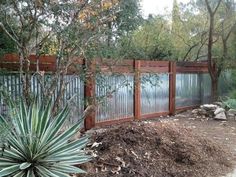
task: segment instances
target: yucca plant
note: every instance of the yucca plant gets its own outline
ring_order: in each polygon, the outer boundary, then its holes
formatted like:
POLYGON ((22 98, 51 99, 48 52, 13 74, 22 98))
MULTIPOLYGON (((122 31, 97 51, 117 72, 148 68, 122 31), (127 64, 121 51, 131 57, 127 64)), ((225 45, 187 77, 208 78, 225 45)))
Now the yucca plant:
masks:
MULTIPOLYGON (((6 144, 1 153, 0 154, 0 177, 68 177, 72 174, 84 173, 85 171, 75 166, 79 164, 84 163, 90 160, 90 156, 86 155, 83 149, 86 145, 88 141, 88 137, 83 137, 78 140, 74 140, 70 139, 80 130, 82 120, 62 133, 61 130, 69 114, 69 110, 67 106, 55 116, 52 118, 52 102, 45 106, 44 106, 36 101, 29 106, 28 106, 21 100, 21 104, 17 107, 11 104, 11 123, 13 127, 8 135, 6 144)), ((6 125, 10 124, 0 115, 0 123, 6 125)))

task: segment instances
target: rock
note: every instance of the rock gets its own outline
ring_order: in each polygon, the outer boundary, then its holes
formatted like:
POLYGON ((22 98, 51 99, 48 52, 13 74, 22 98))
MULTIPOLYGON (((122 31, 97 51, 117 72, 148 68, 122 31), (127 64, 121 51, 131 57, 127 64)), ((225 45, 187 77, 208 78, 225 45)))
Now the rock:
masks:
POLYGON ((234 109, 230 109, 228 112, 228 114, 231 114, 236 115, 236 110, 234 109))
POLYGON ((205 104, 201 106, 201 108, 207 110, 205 111, 214 110, 218 108, 218 106, 217 105, 211 104, 205 104))
POLYGON ((193 114, 198 114, 199 113, 199 109, 195 109, 193 110, 192 111, 193 114))
POLYGON ((221 108, 217 108, 214 112, 214 115, 216 115, 220 113, 225 112, 225 109, 221 108))
POLYGON ((227 120, 227 118, 225 112, 221 112, 215 116, 214 119, 219 120, 227 120))
POLYGON ((207 116, 208 115, 210 114, 205 110, 203 109, 202 108, 199 112, 199 114, 207 116))
POLYGON ((221 102, 215 102, 212 104, 219 106, 219 107, 223 107, 223 103, 221 102))
POLYGON ((235 115, 233 114, 229 114, 228 112, 227 117, 227 119, 230 120, 235 120, 235 115))

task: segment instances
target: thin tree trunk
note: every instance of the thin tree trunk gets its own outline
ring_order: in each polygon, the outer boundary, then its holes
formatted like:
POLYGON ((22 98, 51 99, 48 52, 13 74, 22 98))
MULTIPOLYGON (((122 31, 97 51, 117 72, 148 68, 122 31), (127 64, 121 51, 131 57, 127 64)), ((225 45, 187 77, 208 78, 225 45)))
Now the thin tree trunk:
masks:
POLYGON ((208 63, 208 67, 209 73, 211 77, 212 88, 211 91, 211 97, 213 102, 217 100, 218 98, 218 77, 215 65, 216 64, 213 60, 212 56, 213 40, 214 27, 215 15, 220 5, 222 0, 218 0, 218 2, 214 10, 210 7, 210 4, 208 0, 205 0, 205 1, 209 15, 210 24, 209 25, 209 30, 208 47, 208 53, 207 57, 208 63))
POLYGON ((216 102, 218 99, 218 78, 216 79, 211 79, 212 87, 211 92, 212 90, 211 96, 211 100, 212 102, 216 102))

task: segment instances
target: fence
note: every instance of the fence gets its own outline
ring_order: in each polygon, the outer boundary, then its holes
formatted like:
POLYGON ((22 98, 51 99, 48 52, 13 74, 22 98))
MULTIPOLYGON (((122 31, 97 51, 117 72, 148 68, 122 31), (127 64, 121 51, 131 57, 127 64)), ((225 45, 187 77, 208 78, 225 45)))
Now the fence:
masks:
MULTIPOLYGON (((64 102, 71 99, 73 95, 77 95, 73 99, 72 109, 74 114, 71 118, 71 122, 76 122, 79 118, 80 114, 85 107, 84 102, 87 98, 94 97, 101 101, 96 109, 96 113, 88 116, 85 121, 85 129, 89 129, 95 126, 112 124, 118 122, 146 119, 173 114, 178 110, 188 109, 208 102, 211 94, 211 84, 206 63, 181 62, 177 63, 169 61, 159 61, 125 60, 121 61, 105 60, 97 60, 94 64, 97 67, 90 67, 96 70, 99 68, 95 78, 90 78, 84 81, 77 74, 73 74, 74 68, 70 66, 69 73, 65 78, 68 82, 64 96, 64 102)), ((14 99, 22 93, 20 80, 17 72, 12 73, 12 71, 17 71, 19 67, 18 57, 14 55, 7 55, 0 61, 0 68, 7 69, 7 74, 0 74, 0 81, 7 89, 14 99)), ((45 56, 39 58, 40 70, 48 72, 50 78, 50 72, 55 71, 56 67, 56 57, 45 56)), ((39 93, 40 89, 35 79, 33 77, 31 89, 35 93, 39 93)), ((31 70, 34 71, 36 67, 35 60, 35 56, 30 56, 31 66, 31 70)), ((4 103, 0 98, 0 112, 4 110, 4 103)), ((75 64, 82 65, 85 63, 78 59, 75 59, 75 64)))

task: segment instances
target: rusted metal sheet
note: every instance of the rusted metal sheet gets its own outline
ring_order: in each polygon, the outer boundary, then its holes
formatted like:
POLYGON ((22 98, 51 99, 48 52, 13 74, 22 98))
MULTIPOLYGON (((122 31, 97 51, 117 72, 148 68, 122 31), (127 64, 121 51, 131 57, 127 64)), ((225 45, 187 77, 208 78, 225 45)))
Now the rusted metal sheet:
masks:
POLYGON ((169 74, 142 74, 141 83, 141 110, 142 114, 147 114, 163 112, 168 112, 169 110, 169 74))
POLYGON ((96 123, 101 122, 115 120, 134 116, 134 95, 133 97, 134 91, 134 76, 129 74, 121 75, 102 75, 98 74, 96 80, 96 94, 97 100, 100 104, 97 108, 96 119, 96 123))

